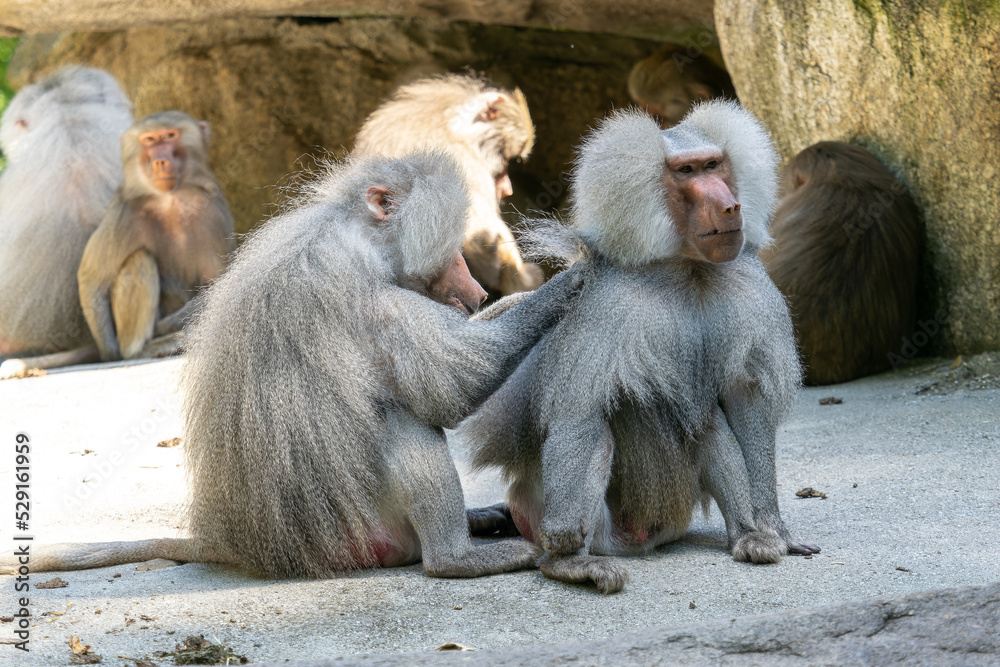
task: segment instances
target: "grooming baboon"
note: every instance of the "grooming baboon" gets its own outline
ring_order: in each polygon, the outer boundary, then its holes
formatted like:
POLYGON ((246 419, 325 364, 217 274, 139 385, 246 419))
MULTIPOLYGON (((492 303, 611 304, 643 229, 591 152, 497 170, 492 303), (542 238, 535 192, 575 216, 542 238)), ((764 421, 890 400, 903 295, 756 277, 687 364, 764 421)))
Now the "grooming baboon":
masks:
POLYGON ((92 340, 80 306, 76 271, 88 239, 97 226, 122 177, 119 136, 132 122, 131 105, 114 78, 102 70, 73 66, 62 69, 34 85, 27 86, 14 97, 0 121, 0 144, 8 162, 0 177, 0 360, 15 355, 44 354, 91 344, 92 340))
POLYGON ((723 514, 734 559, 759 563, 777 562, 784 553, 813 553, 819 549, 793 540, 781 519, 777 502, 774 454, 776 428, 794 404, 800 372, 788 309, 755 253, 766 241, 775 188, 775 155, 765 130, 735 103, 716 101, 697 107, 679 126, 663 131, 645 113, 617 112, 583 143, 572 182, 572 230, 554 225, 548 233, 560 237, 561 247, 583 255, 574 265, 585 274, 580 296, 503 385, 461 429, 475 451, 474 467, 500 466, 509 484, 507 499, 520 532, 543 547, 542 571, 549 577, 569 582, 592 581, 605 593, 621 589, 629 575, 619 563, 599 556, 640 554, 683 536, 698 503, 714 497, 723 514))
POLYGON ((899 353, 902 338, 913 333, 916 316, 916 288, 922 229, 918 209, 903 185, 864 148, 837 142, 820 142, 802 151, 787 164, 784 194, 771 229, 776 243, 760 254, 772 278, 788 300, 805 369, 805 383, 815 385, 843 382, 890 368, 890 354, 899 353))
POLYGON ((144 117, 123 135, 121 144, 124 180, 98 229, 88 242, 79 267, 79 296, 88 323, 103 360, 142 356, 159 320, 183 307, 201 287, 221 274, 228 254, 235 248, 233 222, 228 204, 208 164, 209 126, 180 111, 166 111, 144 117))
POLYGON ((377 154, 399 157, 418 149, 442 149, 451 152, 462 166, 472 201, 463 251, 472 275, 490 291, 503 295, 536 289, 545 278, 539 266, 523 261, 511 232, 500 216, 499 203, 513 192, 507 170, 510 159, 528 157, 534 141, 534 130, 525 98, 518 88, 512 92, 488 86, 483 80, 468 76, 450 75, 420 81, 401 87, 392 98, 370 115, 358 134, 355 143, 355 154, 377 154))
POLYGON ((629 75, 628 89, 631 99, 658 120, 663 128, 671 127, 681 121, 694 105, 700 102, 722 97, 736 100, 736 95, 731 80, 725 70, 715 64, 703 54, 695 58, 689 57, 685 50, 667 44, 635 65, 629 75))
MULTIPOLYGON (((88 567, 159 557, 233 564, 267 576, 325 577, 350 568, 402 565, 422 559, 426 573, 436 576, 476 576, 534 566, 538 547, 519 539, 476 546, 471 542, 461 486, 441 428, 454 426, 495 389, 552 323, 580 282, 576 272, 564 272, 501 317, 488 322, 469 322, 468 317, 486 295, 469 274, 460 253, 469 201, 458 165, 442 153, 426 153, 398 160, 381 157, 358 158, 332 170, 300 207, 265 224, 241 249, 228 272, 205 293, 205 305, 190 333, 185 379, 187 465, 193 486, 190 520, 193 539, 61 546, 44 557, 36 548, 31 570, 88 567)), ((488 510, 470 514, 477 530, 490 514, 488 510)))

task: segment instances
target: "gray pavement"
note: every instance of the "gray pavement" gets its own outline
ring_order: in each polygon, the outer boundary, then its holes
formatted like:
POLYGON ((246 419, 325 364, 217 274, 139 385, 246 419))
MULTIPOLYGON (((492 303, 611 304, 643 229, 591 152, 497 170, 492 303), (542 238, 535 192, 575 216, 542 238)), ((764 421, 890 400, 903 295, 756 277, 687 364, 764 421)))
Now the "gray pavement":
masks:
MULTIPOLYGON (((429 579, 418 566, 352 573, 329 581, 264 581, 222 567, 194 564, 144 572, 130 566, 58 574, 69 586, 31 592, 31 653, 0 644, 0 664, 36 665, 69 664, 69 636, 78 636, 109 665, 136 664, 126 658, 151 657, 192 635, 201 635, 255 661, 314 660, 347 656, 428 651, 451 641, 473 648, 530 651, 531 645, 599 640, 659 626, 687 626, 822 604, 1000 581, 1000 391, 988 382, 945 383, 946 393, 916 393, 919 388, 946 378, 949 362, 943 361, 842 385, 804 390, 794 415, 778 435, 778 490, 783 514, 794 535, 824 547, 814 559, 786 558, 778 565, 756 566, 734 562, 726 551, 724 526, 716 508, 707 521, 697 517, 687 538, 648 557, 627 560, 632 582, 614 597, 550 581, 535 570, 475 580, 429 579), (794 492, 812 486, 828 498, 798 499, 794 492), (819 405, 827 395, 843 399, 841 404, 819 405)), ((157 447, 157 443, 182 435, 177 381, 182 359, 149 363, 67 369, 41 377, 0 382, 0 444, 0 481, 0 501, 9 504, 0 525, 0 538, 12 545, 14 435, 24 431, 32 437, 32 530, 37 542, 110 540, 183 535, 185 488, 181 447, 157 447)), ((469 505, 492 504, 503 496, 496 475, 469 476, 461 444, 453 443, 469 505)), ((14 613, 14 580, 0 577, 0 617, 14 613)), ((10 642, 14 624, 0 623, 0 642, 10 642)), ((40 573, 32 584, 55 577, 40 573)))
POLYGON ((758 616, 746 616, 681 626, 659 626, 595 641, 510 646, 473 652, 440 651, 389 655, 351 656, 315 660, 267 663, 267 667, 344 667, 349 664, 368 667, 406 667, 474 664, 481 667, 554 667, 558 665, 636 667, 687 665, 724 665, 731 667, 808 665, 812 667, 881 666, 997 665, 1000 660, 1000 583, 981 586, 954 588, 824 605, 758 616))

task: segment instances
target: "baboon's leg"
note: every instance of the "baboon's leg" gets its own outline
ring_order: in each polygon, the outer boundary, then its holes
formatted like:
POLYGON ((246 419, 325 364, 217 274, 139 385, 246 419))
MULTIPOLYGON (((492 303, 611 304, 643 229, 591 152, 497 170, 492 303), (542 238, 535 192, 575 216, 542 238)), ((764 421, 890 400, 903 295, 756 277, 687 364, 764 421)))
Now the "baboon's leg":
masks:
POLYGON ((703 436, 698 445, 698 459, 702 485, 716 501, 725 520, 731 550, 735 560, 757 563, 777 563, 787 550, 784 539, 769 526, 758 526, 754 519, 753 500, 746 462, 741 448, 730 428, 721 409, 717 409, 712 427, 703 436))
POLYGON ((402 505, 401 509, 407 514, 419 537, 424 569, 429 576, 452 577, 473 577, 534 567, 540 551, 535 545, 521 539, 507 539, 485 544, 473 544, 459 476, 443 435, 439 432, 423 425, 409 415, 397 412, 391 419, 391 451, 387 451, 388 475, 394 498, 402 505))
POLYGON ((761 529, 771 529, 784 539, 788 554, 807 555, 820 552, 820 547, 794 539, 785 525, 780 515, 777 494, 775 455, 775 436, 777 425, 769 413, 770 409, 759 386, 752 385, 732 388, 721 397, 721 404, 727 426, 725 430, 731 433, 739 445, 746 467, 754 524, 761 529))
POLYGON ((110 297, 111 308, 122 358, 129 359, 141 356, 143 348, 152 337, 154 328, 159 317, 160 286, 158 266, 153 256, 144 250, 138 250, 126 259, 113 284, 110 297))

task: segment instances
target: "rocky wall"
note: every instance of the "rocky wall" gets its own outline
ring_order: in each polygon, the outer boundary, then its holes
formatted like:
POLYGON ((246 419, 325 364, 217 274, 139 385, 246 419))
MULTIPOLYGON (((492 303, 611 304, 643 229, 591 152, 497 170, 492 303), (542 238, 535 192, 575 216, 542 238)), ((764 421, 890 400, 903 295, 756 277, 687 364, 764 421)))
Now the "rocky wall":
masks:
POLYGON ((871 151, 907 185, 925 216, 927 248, 924 274, 922 326, 899 348, 904 355, 969 352, 1000 348, 1000 55, 1000 3, 995 1, 867 0, 721 0, 716 3, 716 23, 724 57, 741 101, 766 121, 786 159, 821 139, 858 143, 871 151))

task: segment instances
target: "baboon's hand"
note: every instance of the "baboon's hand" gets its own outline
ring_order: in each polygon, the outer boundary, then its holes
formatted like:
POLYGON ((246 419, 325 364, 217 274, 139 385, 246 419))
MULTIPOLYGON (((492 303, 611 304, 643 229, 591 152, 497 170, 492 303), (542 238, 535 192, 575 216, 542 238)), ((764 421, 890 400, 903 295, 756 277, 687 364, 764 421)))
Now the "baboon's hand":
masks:
POLYGON ((793 538, 775 508, 769 511, 755 511, 754 520, 761 530, 776 532, 785 545, 789 555, 809 555, 821 552, 821 547, 812 544, 798 541, 793 538))
POLYGON ((557 323, 572 306, 583 285, 584 279, 584 272, 574 266, 559 273, 537 290, 529 297, 520 302, 523 308, 527 308, 534 313, 537 320, 536 326, 543 330, 551 327, 557 323))
POLYGON ((559 290, 555 293, 567 301, 578 294, 583 286, 585 278, 585 273, 581 266, 576 264, 558 273, 545 285, 551 285, 550 290, 559 290))
POLYGON ((545 553, 555 556, 562 556, 574 554, 584 548, 587 531, 586 519, 581 520, 577 527, 564 528, 554 524, 554 521, 547 521, 543 519, 540 531, 540 543, 545 553))

